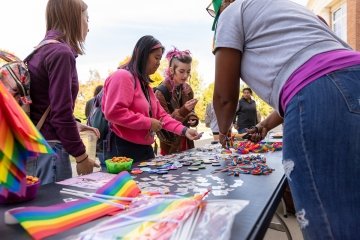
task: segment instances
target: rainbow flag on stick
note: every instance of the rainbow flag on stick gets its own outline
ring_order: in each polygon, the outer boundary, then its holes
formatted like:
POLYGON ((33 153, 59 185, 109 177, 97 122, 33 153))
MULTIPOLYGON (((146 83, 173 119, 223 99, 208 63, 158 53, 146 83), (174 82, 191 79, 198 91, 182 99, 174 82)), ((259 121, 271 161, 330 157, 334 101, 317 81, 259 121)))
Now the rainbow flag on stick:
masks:
POLYGON ((0 81, 0 194, 6 196, 9 191, 16 193, 23 196, 25 194, 26 184, 26 169, 25 171, 26 160, 28 156, 35 156, 40 153, 53 153, 52 149, 33 124, 27 115, 21 108, 11 94, 9 94, 4 85, 0 81))
POLYGON ((192 196, 194 197, 175 199, 149 199, 144 198, 144 203, 139 207, 130 206, 130 210, 126 212, 122 212, 102 223, 79 235, 78 239, 105 239, 144 240, 148 240, 152 239, 161 240, 169 239, 177 228, 197 210, 207 192, 205 194, 192 196))
MULTIPOLYGON (((19 222, 26 231, 35 239, 42 239, 70 229, 77 226, 91 221, 98 218, 122 210, 117 207, 106 203, 94 201, 92 200, 82 199, 74 202, 64 203, 46 207, 29 207, 10 210, 8 213, 19 222)), ((104 186, 97 191, 98 194, 104 194, 121 197, 137 197, 141 192, 137 185, 128 172, 125 171, 120 173, 104 186)), ((119 201, 112 201, 114 202, 121 203, 125 205, 129 205, 129 202, 119 201)))

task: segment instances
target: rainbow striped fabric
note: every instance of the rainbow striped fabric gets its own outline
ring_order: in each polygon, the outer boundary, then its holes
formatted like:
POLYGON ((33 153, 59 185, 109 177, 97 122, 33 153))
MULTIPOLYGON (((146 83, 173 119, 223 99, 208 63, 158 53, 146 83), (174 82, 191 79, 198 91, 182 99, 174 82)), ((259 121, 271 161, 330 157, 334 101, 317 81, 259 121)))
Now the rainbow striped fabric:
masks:
POLYGON ((147 240, 154 239, 159 240, 166 239, 170 239, 175 230, 180 227, 183 222, 191 216, 197 209, 201 203, 202 200, 207 193, 201 195, 197 195, 188 198, 174 199, 166 199, 151 201, 143 206, 136 208, 131 208, 127 211, 117 215, 108 220, 101 223, 85 232, 80 234, 78 239, 105 239, 140 240, 147 240))
MULTIPOLYGON (((60 233, 77 226, 114 212, 119 211, 119 208, 108 204, 86 199, 76 201, 67 203, 63 203, 51 206, 43 207, 29 207, 10 210, 9 212, 22 226, 34 239, 40 239, 60 233)), ((124 197, 137 197, 141 192, 137 185, 128 172, 125 171, 120 173, 104 186, 97 191, 97 193, 124 197)), ((123 204, 129 204, 126 202, 120 202, 123 204)))
POLYGON ((4 85, 0 81, 0 194, 5 197, 9 191, 21 195, 25 195, 26 183, 26 173, 25 168, 26 158, 41 153, 53 153, 52 149, 33 124, 26 114, 17 103, 15 99, 9 94, 4 85))
POLYGON ((194 197, 161 202, 144 210, 137 213, 132 216, 135 217, 142 218, 152 216, 152 218, 158 219, 158 221, 145 221, 138 224, 131 225, 131 227, 127 228, 127 233, 123 235, 123 239, 169 239, 173 233, 176 228, 194 212, 201 202, 202 198, 201 194, 194 197))

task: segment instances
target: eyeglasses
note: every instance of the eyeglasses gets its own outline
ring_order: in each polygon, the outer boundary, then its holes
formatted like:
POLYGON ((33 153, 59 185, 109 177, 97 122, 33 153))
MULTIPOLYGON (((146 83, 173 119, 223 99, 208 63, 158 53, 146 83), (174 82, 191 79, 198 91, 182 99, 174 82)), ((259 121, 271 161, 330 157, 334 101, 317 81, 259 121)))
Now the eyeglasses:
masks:
POLYGON ((213 8, 212 9, 212 4, 213 4, 211 0, 211 3, 206 7, 206 11, 210 14, 211 17, 215 18, 216 14, 213 8))

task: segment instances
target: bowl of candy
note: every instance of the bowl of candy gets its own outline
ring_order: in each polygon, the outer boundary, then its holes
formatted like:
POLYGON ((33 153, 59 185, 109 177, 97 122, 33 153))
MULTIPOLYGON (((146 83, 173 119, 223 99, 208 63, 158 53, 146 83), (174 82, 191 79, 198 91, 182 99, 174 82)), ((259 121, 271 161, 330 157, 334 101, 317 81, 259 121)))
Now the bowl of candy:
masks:
POLYGON ((107 170, 109 173, 113 173, 116 174, 122 171, 127 171, 131 170, 132 162, 133 164, 133 159, 125 157, 114 157, 111 159, 107 159, 105 162, 107 170))
POLYGON ((32 176, 26 176, 26 182, 27 182, 26 186, 26 190, 25 195, 21 196, 13 192, 9 192, 6 197, 0 195, 0 204, 17 203, 33 200, 36 196, 39 188, 40 186, 40 182, 39 178, 32 176))

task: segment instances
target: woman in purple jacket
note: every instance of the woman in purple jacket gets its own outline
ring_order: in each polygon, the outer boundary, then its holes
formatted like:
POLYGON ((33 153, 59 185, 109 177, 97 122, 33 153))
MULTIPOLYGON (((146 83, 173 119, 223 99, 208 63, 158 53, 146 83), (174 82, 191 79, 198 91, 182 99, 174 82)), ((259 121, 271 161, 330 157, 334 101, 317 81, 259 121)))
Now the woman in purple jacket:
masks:
MULTIPOLYGON (((89 159, 84 145, 80 138, 79 131, 90 130, 87 126, 81 124, 76 121, 73 113, 75 101, 79 90, 79 86, 76 68, 76 57, 80 54, 84 53, 83 45, 88 31, 88 20, 87 5, 81 0, 48 0, 46 11, 47 31, 44 40, 57 40, 58 42, 45 45, 37 50, 27 61, 31 79, 31 97, 32 101, 30 118, 36 125, 47 109, 51 108, 41 128, 41 132, 45 138, 56 152, 56 155, 44 154, 36 158, 28 159, 27 168, 28 174, 39 176, 43 184, 61 180, 72 177, 72 172, 69 158, 69 154, 75 157, 77 165, 76 167, 78 174, 87 174, 92 172, 94 166, 98 167, 94 159, 89 159)), ((90 128, 98 135, 97 129, 90 128)))

